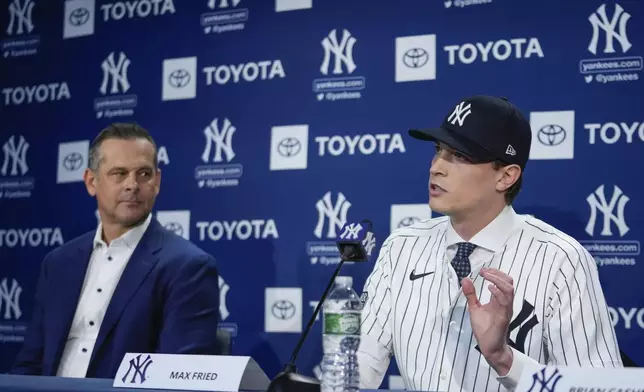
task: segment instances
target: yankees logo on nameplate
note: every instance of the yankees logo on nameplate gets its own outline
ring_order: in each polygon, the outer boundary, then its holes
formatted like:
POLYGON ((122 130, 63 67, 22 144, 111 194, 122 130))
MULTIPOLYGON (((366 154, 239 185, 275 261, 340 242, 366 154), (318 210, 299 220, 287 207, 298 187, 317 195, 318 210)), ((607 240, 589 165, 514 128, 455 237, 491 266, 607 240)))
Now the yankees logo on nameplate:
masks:
POLYGON ((641 390, 642 369, 613 367, 602 368, 567 367, 565 366, 559 367, 551 365, 546 366, 539 364, 529 364, 523 371, 515 390, 531 392, 544 391, 616 391, 641 390))
POLYGON ((162 353, 131 353, 127 352, 124 356, 112 384, 116 388, 165 389, 203 391, 213 391, 266 390, 270 381, 258 364, 250 357, 245 356, 168 354, 162 353))

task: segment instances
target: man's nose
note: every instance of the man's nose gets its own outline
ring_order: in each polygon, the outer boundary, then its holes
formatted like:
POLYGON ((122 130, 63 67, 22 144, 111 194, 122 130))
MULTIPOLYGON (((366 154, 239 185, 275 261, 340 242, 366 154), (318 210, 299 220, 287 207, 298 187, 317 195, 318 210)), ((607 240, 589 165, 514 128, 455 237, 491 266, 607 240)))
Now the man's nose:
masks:
POLYGON ((137 177, 137 173, 133 172, 126 177, 125 184, 126 189, 130 189, 134 190, 138 189, 139 183, 138 185, 137 177))
POLYGON ((443 156, 443 151, 438 151, 432 160, 432 162, 430 168, 430 174, 433 175, 441 174, 445 175, 445 160, 443 156))

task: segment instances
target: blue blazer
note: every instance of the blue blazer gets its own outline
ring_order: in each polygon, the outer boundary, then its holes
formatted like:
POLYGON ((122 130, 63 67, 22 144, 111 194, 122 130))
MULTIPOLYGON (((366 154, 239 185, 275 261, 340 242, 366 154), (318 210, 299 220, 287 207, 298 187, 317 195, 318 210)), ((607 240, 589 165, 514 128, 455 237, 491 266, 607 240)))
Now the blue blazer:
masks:
MULTIPOLYGON (((212 257, 187 240, 163 228, 155 218, 150 224, 132 255, 112 296, 94 347, 86 376, 90 378, 114 378, 124 354, 128 352, 145 352, 216 355, 221 353, 216 334, 219 317, 219 297, 218 272, 212 257)), ((23 346, 10 373, 17 374, 55 376, 77 306, 92 250, 95 231, 91 231, 65 244, 48 254, 43 261, 37 285, 33 315, 23 346)))

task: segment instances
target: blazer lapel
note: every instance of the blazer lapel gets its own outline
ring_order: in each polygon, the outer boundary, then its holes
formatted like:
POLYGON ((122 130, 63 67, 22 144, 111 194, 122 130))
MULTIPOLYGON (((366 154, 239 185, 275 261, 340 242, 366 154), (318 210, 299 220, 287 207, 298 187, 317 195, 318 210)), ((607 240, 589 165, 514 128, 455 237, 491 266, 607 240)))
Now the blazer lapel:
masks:
POLYGON ((144 280, 148 275, 158 260, 156 253, 160 250, 162 245, 163 231, 162 227, 153 217, 148 228, 135 249, 126 266, 114 292, 107 309, 102 323, 99 332, 90 361, 90 365, 111 331, 116 325, 121 315, 129 302, 133 297, 144 280))
POLYGON ((94 231, 86 234, 81 240, 77 248, 72 249, 68 256, 61 257, 69 257, 69 264, 62 273, 55 275, 60 281, 56 283, 57 295, 54 300, 56 304, 54 312, 47 312, 54 317, 48 320, 46 325, 50 325, 49 332, 54 338, 55 350, 53 351, 54 357, 52 358, 53 370, 55 372, 60 362, 61 358, 81 293, 82 288, 93 248, 94 231))

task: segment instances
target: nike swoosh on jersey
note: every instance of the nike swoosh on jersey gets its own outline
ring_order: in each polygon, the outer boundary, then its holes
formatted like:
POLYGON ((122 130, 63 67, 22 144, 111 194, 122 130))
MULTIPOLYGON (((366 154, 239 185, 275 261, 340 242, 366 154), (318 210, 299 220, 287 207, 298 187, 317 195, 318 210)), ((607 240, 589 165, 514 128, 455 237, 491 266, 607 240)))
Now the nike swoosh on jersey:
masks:
POLYGON ((416 275, 414 274, 414 270, 412 270, 412 272, 410 274, 409 279, 412 281, 419 279, 423 277, 434 273, 434 271, 420 274, 416 275))

